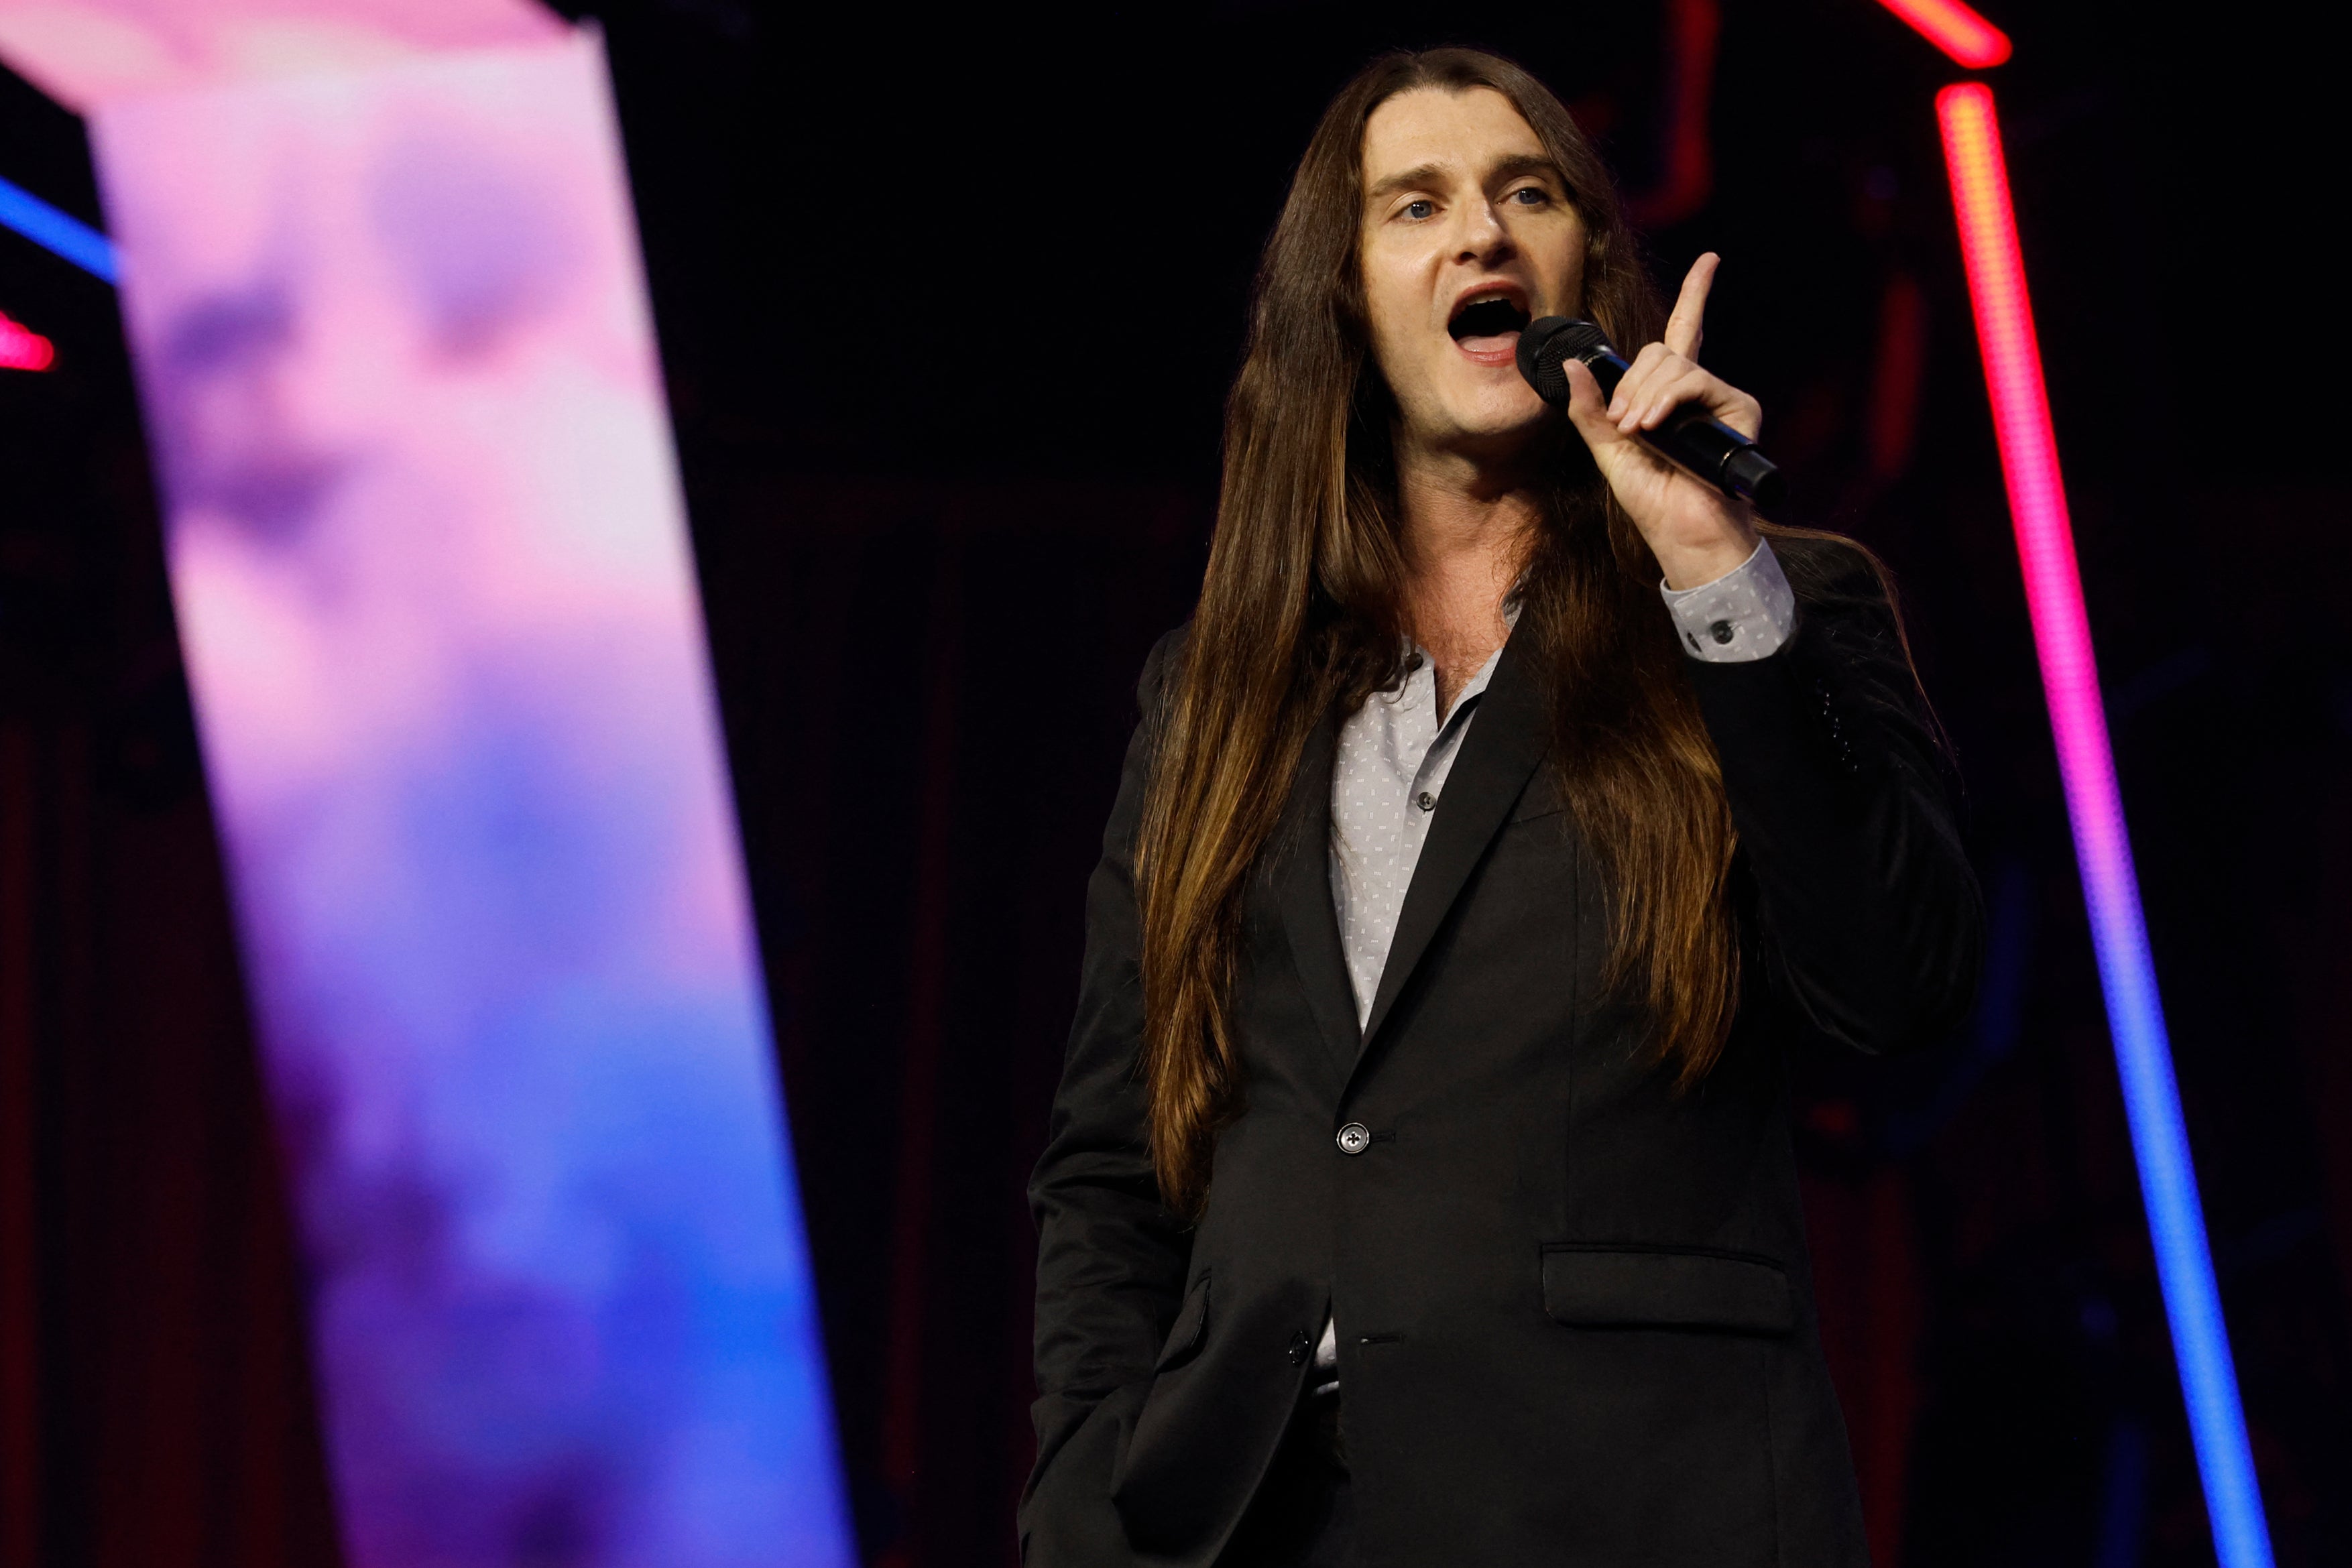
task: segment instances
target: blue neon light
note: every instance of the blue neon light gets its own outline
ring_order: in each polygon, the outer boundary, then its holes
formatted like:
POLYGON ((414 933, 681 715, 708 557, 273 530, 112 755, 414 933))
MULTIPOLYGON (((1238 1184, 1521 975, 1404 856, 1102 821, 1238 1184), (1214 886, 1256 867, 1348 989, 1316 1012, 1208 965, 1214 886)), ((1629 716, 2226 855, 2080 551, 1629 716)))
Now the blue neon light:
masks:
POLYGON ((2093 930, 2126 1109, 2184 1397, 2218 1557, 2225 1568, 2272 1568, 2273 1557, 2243 1415, 2146 932, 2134 878, 2127 897, 2094 902, 2093 930))
POLYGON ((110 241, 100 232, 5 179, 0 179, 0 224, 109 283, 118 281, 117 256, 110 241))

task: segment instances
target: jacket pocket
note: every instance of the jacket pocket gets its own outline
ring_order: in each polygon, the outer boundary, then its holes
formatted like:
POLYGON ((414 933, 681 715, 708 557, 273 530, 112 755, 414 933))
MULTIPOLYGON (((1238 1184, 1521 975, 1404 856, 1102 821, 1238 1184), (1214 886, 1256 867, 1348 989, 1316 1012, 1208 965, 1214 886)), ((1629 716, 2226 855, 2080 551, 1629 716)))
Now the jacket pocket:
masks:
POLYGON ((1544 1247, 1541 1257, 1541 1281, 1545 1311, 1557 1322, 1579 1328, 1671 1328, 1773 1335, 1790 1333, 1795 1322, 1793 1293, 1783 1267, 1767 1258, 1733 1253, 1576 1244, 1544 1247))
POLYGON ((1205 1269, 1191 1288, 1152 1369, 1155 1375, 1180 1364, 1197 1353, 1205 1338, 1208 1321, 1210 1274, 1205 1269))

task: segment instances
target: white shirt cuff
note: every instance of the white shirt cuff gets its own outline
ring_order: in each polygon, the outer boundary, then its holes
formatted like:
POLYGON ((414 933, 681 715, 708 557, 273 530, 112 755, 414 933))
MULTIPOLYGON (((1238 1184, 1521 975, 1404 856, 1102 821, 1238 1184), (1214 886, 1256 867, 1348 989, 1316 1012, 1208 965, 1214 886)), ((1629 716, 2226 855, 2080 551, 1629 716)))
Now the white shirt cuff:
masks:
POLYGON ((1768 540, 1760 539, 1748 559, 1715 581, 1685 591, 1660 586, 1686 653, 1707 663, 1749 662, 1771 655, 1788 640, 1795 626, 1796 608, 1793 592, 1768 540))

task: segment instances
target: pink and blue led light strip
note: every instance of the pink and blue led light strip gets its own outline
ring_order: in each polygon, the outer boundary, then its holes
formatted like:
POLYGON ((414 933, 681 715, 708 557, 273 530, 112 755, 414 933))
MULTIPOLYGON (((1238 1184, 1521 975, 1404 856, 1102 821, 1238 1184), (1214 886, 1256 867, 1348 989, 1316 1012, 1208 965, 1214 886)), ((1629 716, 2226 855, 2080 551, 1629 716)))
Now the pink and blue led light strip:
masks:
MULTIPOLYGON (((8 228, 109 283, 116 281, 117 271, 113 247, 103 235, 8 181, 0 178, 0 227, 8 228)), ((47 339, 0 314, 0 370, 47 371, 55 361, 54 345, 47 339)))
MULTIPOLYGON (((1936 99, 1949 180, 2039 660, 2158 1274, 2218 1559, 2222 1568, 2272 1568, 2273 1554, 2210 1250, 2114 766, 1992 93, 1979 81, 1947 86, 1936 99)), ((1981 69, 2009 57, 2009 39, 1958 0, 1882 0, 1963 66, 1981 69)))

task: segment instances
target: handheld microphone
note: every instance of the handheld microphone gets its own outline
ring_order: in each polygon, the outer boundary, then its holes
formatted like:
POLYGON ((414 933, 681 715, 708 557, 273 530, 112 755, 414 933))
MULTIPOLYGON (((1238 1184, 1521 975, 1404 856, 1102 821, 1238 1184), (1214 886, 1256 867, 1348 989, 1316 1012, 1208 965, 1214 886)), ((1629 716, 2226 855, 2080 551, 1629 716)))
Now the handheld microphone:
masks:
MULTIPOLYGON (((1777 466, 1764 457, 1751 440, 1710 416, 1696 404, 1687 404, 1671 413, 1657 430, 1637 433, 1650 448, 1729 496, 1767 510, 1777 507, 1786 498, 1786 484, 1777 466)), ((1546 402, 1564 408, 1570 399, 1563 361, 1572 356, 1591 370, 1604 399, 1612 396, 1628 366, 1598 327, 1588 321, 1556 316, 1533 320, 1519 333, 1516 356, 1520 373, 1546 402)))

